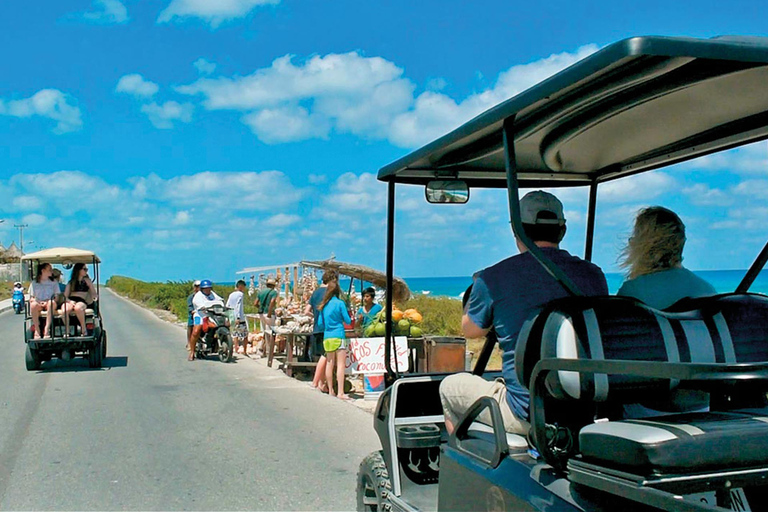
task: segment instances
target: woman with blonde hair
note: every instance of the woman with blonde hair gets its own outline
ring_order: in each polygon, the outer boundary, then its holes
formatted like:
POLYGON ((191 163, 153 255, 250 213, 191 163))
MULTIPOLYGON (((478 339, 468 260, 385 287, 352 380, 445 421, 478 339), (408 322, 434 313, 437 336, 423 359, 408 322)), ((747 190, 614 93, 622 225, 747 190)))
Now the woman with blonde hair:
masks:
MULTIPOLYGON (((656 309, 665 309, 683 298, 713 295, 717 292, 710 284, 682 266, 683 250, 686 240, 685 227, 679 216, 670 210, 659 206, 654 206, 640 210, 636 217, 633 232, 622 254, 621 265, 628 269, 628 278, 620 288, 618 295, 633 297, 656 309)), ((707 410, 709 403, 708 393, 687 389, 675 389, 666 401, 647 400, 640 404, 624 404, 624 415, 628 418, 650 417, 675 412, 689 412, 707 410)))
POLYGON ((631 237, 622 253, 621 266, 627 269, 628 278, 618 291, 618 295, 633 297, 656 309, 667 308, 682 298, 707 296, 717 293, 709 283, 682 266, 683 250, 686 241, 685 226, 679 216, 667 208, 656 206, 641 209, 637 215, 631 237))

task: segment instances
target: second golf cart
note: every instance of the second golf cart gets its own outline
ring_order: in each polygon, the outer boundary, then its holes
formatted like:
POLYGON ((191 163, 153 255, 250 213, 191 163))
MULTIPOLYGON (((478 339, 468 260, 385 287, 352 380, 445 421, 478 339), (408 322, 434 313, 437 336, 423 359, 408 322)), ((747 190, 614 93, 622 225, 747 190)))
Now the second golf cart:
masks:
POLYGON ((40 313, 40 326, 44 325, 49 315, 53 315, 49 336, 40 338, 35 336, 29 301, 25 305, 24 340, 26 344, 25 362, 27 370, 31 371, 40 369, 43 362, 56 358, 67 360, 77 357, 86 358, 90 368, 100 368, 107 353, 107 334, 104 328, 98 297, 100 260, 96 254, 90 251, 70 248, 52 248, 22 256, 22 261, 28 265, 31 277, 35 276, 38 267, 46 263, 61 266, 65 271, 71 269, 78 263, 92 265, 94 270, 93 283, 98 293, 84 311, 86 328, 83 332, 73 313, 69 313, 70 318, 64 318, 61 305, 63 300, 61 293, 49 300, 46 310, 40 313))

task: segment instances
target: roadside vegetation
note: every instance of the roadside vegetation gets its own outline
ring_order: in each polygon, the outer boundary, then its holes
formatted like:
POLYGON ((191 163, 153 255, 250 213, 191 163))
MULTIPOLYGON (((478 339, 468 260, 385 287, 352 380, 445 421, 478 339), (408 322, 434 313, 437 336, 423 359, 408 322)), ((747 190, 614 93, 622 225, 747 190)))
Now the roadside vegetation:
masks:
MULTIPOLYGON (((123 276, 112 276, 106 283, 109 288, 120 294, 149 307, 168 311, 177 317, 180 322, 187 322, 187 298, 192 290, 192 281, 146 282, 123 276)), ((422 315, 423 319, 420 325, 425 334, 436 336, 461 336, 461 326, 462 306, 460 300, 444 297, 417 296, 402 304, 398 304, 401 310, 416 308, 422 315)), ((484 338, 467 340, 467 350, 473 352, 473 361, 477 358, 484 342, 484 338)), ((500 355, 497 349, 488 365, 488 369, 500 369, 500 355)), ((220 287, 214 291, 226 298, 231 290, 220 287)), ((256 313, 256 309, 247 300, 245 308, 247 314, 256 313)), ((10 297, 12 282, 6 288, 10 297)))
POLYGON ((12 297, 14 281, 0 281, 0 300, 7 299, 12 297))

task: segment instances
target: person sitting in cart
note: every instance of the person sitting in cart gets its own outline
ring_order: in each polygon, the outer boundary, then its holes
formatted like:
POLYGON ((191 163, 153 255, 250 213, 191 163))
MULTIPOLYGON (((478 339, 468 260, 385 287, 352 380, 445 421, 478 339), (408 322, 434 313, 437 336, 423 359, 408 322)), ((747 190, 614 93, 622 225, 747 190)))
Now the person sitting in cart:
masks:
POLYGON ((82 335, 86 335, 87 331, 85 316, 86 309, 93 307, 94 300, 98 300, 96 288, 88 275, 88 269, 86 263, 77 263, 73 267, 69 281, 64 290, 64 295, 66 301, 61 308, 61 312, 64 317, 66 329, 69 330, 69 317, 70 313, 74 313, 80 325, 82 335))
POLYGON ((30 309, 34 331, 34 338, 39 339, 42 337, 50 337, 50 329, 52 321, 52 317, 57 308, 56 299, 59 292, 59 288, 56 282, 52 280, 52 267, 50 263, 41 263, 38 266, 35 278, 29 287, 30 309), (40 315, 43 310, 48 312, 43 334, 41 336, 40 321, 40 315))
MULTIPOLYGON (((628 269, 628 279, 622 284, 617 295, 635 298, 656 309, 666 309, 682 299, 715 295, 716 291, 713 286, 683 266, 683 251, 686 240, 685 225, 678 215, 669 209, 659 206, 654 206, 640 210, 636 217, 633 231, 622 254, 621 266, 628 269)), ((637 404, 624 404, 624 416, 630 418, 647 417, 679 412, 707 411, 709 404, 709 394, 703 391, 687 389, 675 389, 669 398, 663 402, 650 400, 637 404)))
POLYGON ((357 313, 357 322, 363 330, 374 323, 376 314, 378 314, 383 309, 381 305, 374 303, 375 294, 375 290, 373 287, 369 287, 364 290, 362 295, 363 303, 357 313))
POLYGON ((65 289, 65 285, 61 282, 62 273, 61 269, 53 268, 52 273, 53 281, 55 281, 59 287, 60 293, 64 293, 65 289))
POLYGON ((224 299, 218 295, 213 290, 213 284, 211 280, 206 279, 201 281, 200 286, 200 290, 193 296, 194 318, 194 325, 189 344, 189 353, 188 360, 192 362, 195 358, 195 352, 197 341, 202 333, 203 329, 203 319, 208 315, 203 309, 218 304, 224 307, 224 299))
MULTIPOLYGON (((529 430, 529 394, 519 383, 515 374, 514 359, 516 340, 524 322, 548 302, 568 295, 564 288, 555 280, 516 237, 519 253, 475 274, 474 282, 462 320, 463 333, 468 338, 479 338, 486 335, 491 327, 495 328, 502 354, 502 379, 488 381, 479 376, 463 373, 448 376, 440 384, 440 395, 445 415, 445 424, 448 432, 452 433, 458 421, 480 397, 489 396, 498 401, 506 431, 523 435, 529 430)), ((574 256, 558 247, 566 232, 566 220, 563 213, 563 205, 554 195, 541 191, 527 193, 520 201, 520 215, 525 233, 548 258, 568 275, 585 295, 608 295, 607 283, 602 271, 598 266, 574 256)), ((490 421, 481 414, 480 419, 485 422, 490 421)))

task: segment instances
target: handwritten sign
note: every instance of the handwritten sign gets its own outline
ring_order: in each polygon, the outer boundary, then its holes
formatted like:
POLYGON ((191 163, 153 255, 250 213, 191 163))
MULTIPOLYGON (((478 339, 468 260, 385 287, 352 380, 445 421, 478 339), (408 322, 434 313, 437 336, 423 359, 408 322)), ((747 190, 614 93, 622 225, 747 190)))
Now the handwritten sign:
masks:
MULTIPOLYGON (((385 362, 385 337, 374 337, 372 338, 350 338, 350 348, 347 352, 346 365, 346 373, 357 374, 381 374, 386 373, 385 362)), ((409 366, 409 351, 406 336, 395 336, 394 349, 390 355, 391 368, 395 368, 395 356, 397 360, 397 367, 400 372, 407 371, 409 366)))

